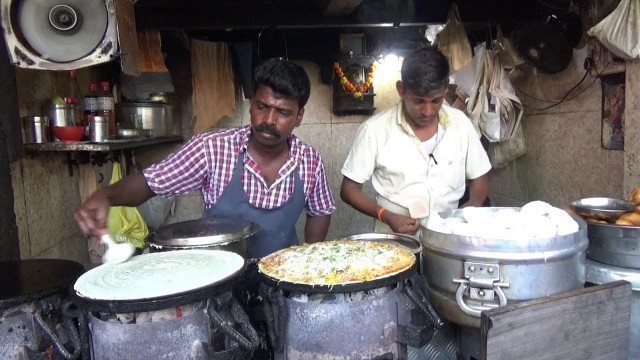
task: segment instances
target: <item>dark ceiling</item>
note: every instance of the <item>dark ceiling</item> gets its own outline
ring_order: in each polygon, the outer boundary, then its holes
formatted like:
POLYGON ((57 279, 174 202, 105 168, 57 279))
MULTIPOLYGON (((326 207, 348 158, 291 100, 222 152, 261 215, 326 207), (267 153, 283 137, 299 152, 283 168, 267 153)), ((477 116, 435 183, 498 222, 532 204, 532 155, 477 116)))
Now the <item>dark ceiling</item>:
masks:
MULTIPOLYGON (((139 0, 135 3, 137 30, 181 31, 189 37, 215 41, 238 42, 258 39, 261 30, 270 29, 270 39, 261 41, 276 41, 285 40, 291 58, 312 58, 317 55, 318 49, 335 54, 338 48, 340 34, 351 33, 365 34, 368 52, 379 43, 420 39, 424 39, 424 31, 429 24, 441 24, 446 22, 448 12, 453 2, 445 0, 139 0)), ((571 2, 566 0, 460 0, 456 2, 472 45, 495 36, 496 25, 500 24, 508 33, 520 21, 538 15, 542 12, 560 9, 566 10, 571 2)))

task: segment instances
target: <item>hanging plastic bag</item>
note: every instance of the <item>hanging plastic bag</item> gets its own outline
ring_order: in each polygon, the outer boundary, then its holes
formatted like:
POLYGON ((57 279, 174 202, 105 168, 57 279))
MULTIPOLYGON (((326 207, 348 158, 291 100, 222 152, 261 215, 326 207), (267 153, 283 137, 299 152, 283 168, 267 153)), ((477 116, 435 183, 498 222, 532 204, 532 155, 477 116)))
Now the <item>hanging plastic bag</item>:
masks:
POLYGON ((437 42, 439 50, 448 58, 450 67, 450 72, 454 72, 468 64, 471 60, 473 56, 471 47, 463 24, 458 11, 456 4, 453 4, 449 10, 447 22, 444 28, 437 36, 437 42))
MULTIPOLYGON (((138 248, 143 248, 145 243, 145 238, 149 232, 146 224, 138 210, 134 207, 115 206, 110 208, 108 216, 108 228, 111 234, 117 239, 124 239, 138 248)), ((111 179, 109 184, 111 185, 119 181, 122 177, 121 172, 121 167, 119 162, 114 162, 111 179)))
POLYGON ((490 143, 487 153, 491 164, 493 168, 505 168, 509 163, 526 154, 527 149, 526 146, 525 139, 521 125, 515 129, 514 134, 511 138, 505 141, 490 143))
POLYGON ((596 37, 607 49, 620 58, 627 60, 632 60, 640 58, 640 6, 637 0, 621 0, 617 7, 606 17, 588 31, 588 35, 596 37))

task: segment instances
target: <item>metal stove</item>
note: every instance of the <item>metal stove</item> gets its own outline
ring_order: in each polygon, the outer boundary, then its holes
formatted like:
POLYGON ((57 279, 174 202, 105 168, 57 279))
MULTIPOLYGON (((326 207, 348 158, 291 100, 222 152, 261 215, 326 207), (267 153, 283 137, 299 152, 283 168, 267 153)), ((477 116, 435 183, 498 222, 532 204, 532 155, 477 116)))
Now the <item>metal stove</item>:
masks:
POLYGON ((5 262, 0 262, 0 272, 3 278, 3 285, 0 289, 0 359, 14 360, 39 359, 77 359, 81 357, 82 351, 81 336, 78 331, 78 324, 82 322, 81 315, 67 298, 66 294, 69 287, 85 269, 81 265, 72 261, 51 259, 39 259, 5 262))
POLYGON ((385 284, 377 283, 369 290, 365 286, 357 291, 344 292, 332 291, 327 293, 292 291, 276 287, 265 284, 261 287, 261 294, 264 300, 265 314, 269 328, 269 337, 276 353, 275 359, 408 359, 407 345, 419 347, 429 342, 437 328, 434 324, 442 325, 441 321, 430 307, 426 298, 426 290, 421 289, 416 284, 424 284, 423 278, 416 274, 407 279, 395 282, 391 280, 385 284), (418 313, 430 320, 420 325, 411 322, 418 313))

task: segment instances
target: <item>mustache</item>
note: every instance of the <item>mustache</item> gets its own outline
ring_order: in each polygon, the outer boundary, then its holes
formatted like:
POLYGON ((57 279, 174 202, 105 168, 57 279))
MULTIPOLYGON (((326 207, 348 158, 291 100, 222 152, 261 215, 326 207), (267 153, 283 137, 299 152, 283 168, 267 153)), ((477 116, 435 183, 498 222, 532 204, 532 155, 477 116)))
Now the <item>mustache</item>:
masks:
POLYGON ((282 137, 281 136, 281 135, 277 129, 273 126, 269 125, 265 123, 260 123, 253 129, 255 130, 253 131, 266 133, 278 138, 282 137))

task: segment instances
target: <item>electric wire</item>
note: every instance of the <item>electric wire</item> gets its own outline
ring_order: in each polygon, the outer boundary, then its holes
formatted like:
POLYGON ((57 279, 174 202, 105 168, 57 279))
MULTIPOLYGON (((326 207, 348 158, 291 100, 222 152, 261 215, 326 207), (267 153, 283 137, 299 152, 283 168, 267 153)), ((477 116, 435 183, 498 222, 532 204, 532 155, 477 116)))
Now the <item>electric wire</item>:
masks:
MULTIPOLYGON (((596 64, 598 60, 590 62, 590 65, 595 69, 596 75, 591 83, 585 87, 573 96, 568 98, 569 94, 577 88, 584 82, 586 78, 589 73, 590 67, 587 67, 584 75, 581 80, 568 91, 565 94, 559 101, 554 100, 552 101, 550 100, 540 99, 527 93, 519 88, 515 87, 519 92, 528 97, 534 100, 541 102, 552 103, 552 105, 540 108, 524 104, 522 107, 539 111, 544 111, 556 106, 564 102, 571 101, 579 96, 591 87, 611 64, 613 61, 613 59, 607 63, 601 71, 598 71, 596 64)), ((526 115, 539 115, 539 113, 532 113, 526 115)))

